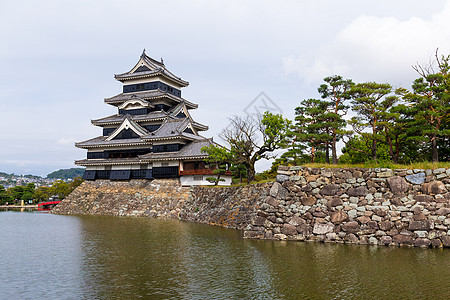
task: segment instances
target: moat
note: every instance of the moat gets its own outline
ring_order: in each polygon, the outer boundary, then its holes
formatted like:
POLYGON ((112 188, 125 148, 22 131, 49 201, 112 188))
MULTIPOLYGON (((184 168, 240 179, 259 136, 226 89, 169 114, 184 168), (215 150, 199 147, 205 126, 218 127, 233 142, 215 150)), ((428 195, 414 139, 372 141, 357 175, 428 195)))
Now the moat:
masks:
POLYGON ((180 221, 149 218, 131 218, 104 216, 64 216, 32 211, 0 211, 0 253, 4 254, 0 266, 0 299, 125 299, 129 298, 176 299, 372 299, 380 298, 427 299, 449 299, 450 253, 447 249, 431 249, 310 243, 258 240, 243 240, 241 231, 180 221))

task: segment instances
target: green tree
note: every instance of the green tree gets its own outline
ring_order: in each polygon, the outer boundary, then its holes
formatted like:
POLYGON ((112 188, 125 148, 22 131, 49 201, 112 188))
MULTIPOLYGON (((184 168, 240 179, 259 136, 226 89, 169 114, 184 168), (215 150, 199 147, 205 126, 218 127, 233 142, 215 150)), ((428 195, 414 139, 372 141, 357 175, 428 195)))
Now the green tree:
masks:
MULTIPOLYGON (((330 104, 326 101, 315 99, 308 99, 301 102, 301 105, 295 109, 295 121, 293 133, 298 141, 305 143, 309 146, 311 155, 311 162, 314 163, 317 149, 321 147, 326 150, 331 139, 330 130, 331 125, 327 109, 330 104)), ((327 152, 326 156, 328 156, 327 152)))
POLYGON ((305 158, 304 152, 307 148, 304 142, 298 137, 298 133, 300 133, 300 129, 295 125, 291 125, 286 135, 287 139, 286 147, 287 151, 281 154, 281 156, 272 163, 278 165, 280 164, 297 166, 304 162, 304 156, 305 158))
POLYGON ((201 147, 201 151, 208 154, 208 158, 204 159, 205 163, 213 164, 214 166, 213 174, 217 176, 213 177, 207 177, 206 180, 217 185, 220 181, 226 181, 220 177, 225 174, 228 168, 228 167, 232 160, 232 155, 229 150, 216 144, 212 144, 209 146, 201 147))
MULTIPOLYGON (((370 161, 370 157, 365 153, 370 153, 371 149, 371 144, 369 143, 360 136, 352 136, 348 141, 342 149, 342 154, 339 158, 339 163, 350 164, 357 164, 364 163, 370 161)), ((390 159, 389 148, 387 144, 383 143, 377 143, 377 156, 379 161, 389 161, 390 159)))
POLYGON ((72 190, 73 190, 69 185, 69 184, 61 180, 55 180, 49 190, 51 196, 56 195, 58 196, 60 200, 64 199, 67 195, 69 195, 72 190))
POLYGON ((35 189, 34 193, 33 198, 40 202, 42 202, 47 201, 50 196, 51 196, 50 192, 50 188, 45 186, 42 186, 35 189))
POLYGON ((1 205, 5 205, 7 203, 11 202, 13 200, 11 196, 6 190, 4 186, 0 185, 0 203, 1 205))
POLYGON ((244 118, 236 116, 230 119, 231 124, 225 129, 224 129, 220 135, 230 146, 230 150, 234 157, 236 163, 245 165, 247 172, 247 182, 249 183, 255 180, 255 162, 263 158, 268 159, 275 156, 271 153, 278 149, 285 148, 287 141, 287 134, 291 122, 278 114, 273 114, 269 112, 265 112, 259 120, 249 117, 244 118))
MULTIPOLYGON (((352 101, 352 110, 358 114, 349 121, 352 126, 355 133, 359 134, 369 147, 369 151, 356 148, 354 150, 364 153, 377 163, 377 142, 383 140, 382 136, 379 131, 382 129, 382 124, 383 116, 386 117, 386 113, 397 100, 397 96, 389 96, 392 91, 391 85, 384 83, 367 82, 357 84, 351 88, 350 93, 352 101), (370 130, 367 133, 366 129, 370 130)), ((350 143, 348 147, 353 147, 350 143)))
POLYGON ((439 58, 436 52, 436 62, 439 70, 435 71, 432 66, 425 68, 419 65, 413 67, 421 77, 415 80, 412 86, 412 92, 405 89, 398 89, 397 93, 402 96, 403 100, 410 104, 414 114, 414 126, 421 128, 421 135, 419 136, 422 140, 426 140, 431 144, 432 162, 439 162, 439 155, 438 140, 444 140, 450 136, 450 130, 446 124, 450 115, 450 77, 449 73, 450 67, 449 63, 450 59, 450 55, 446 57, 439 58))
POLYGON ((347 114, 348 106, 344 104, 346 100, 350 99, 349 91, 354 84, 351 79, 344 80, 342 76, 335 75, 324 78, 325 83, 318 88, 318 91, 323 99, 327 99, 329 103, 327 110, 327 116, 324 117, 328 120, 329 135, 331 136, 332 162, 334 164, 338 164, 336 143, 342 138, 346 124, 346 122, 343 117, 347 114))
POLYGON ((21 200, 23 196, 24 192, 24 187, 22 186, 16 186, 9 189, 7 190, 9 191, 11 195, 14 200, 21 200))

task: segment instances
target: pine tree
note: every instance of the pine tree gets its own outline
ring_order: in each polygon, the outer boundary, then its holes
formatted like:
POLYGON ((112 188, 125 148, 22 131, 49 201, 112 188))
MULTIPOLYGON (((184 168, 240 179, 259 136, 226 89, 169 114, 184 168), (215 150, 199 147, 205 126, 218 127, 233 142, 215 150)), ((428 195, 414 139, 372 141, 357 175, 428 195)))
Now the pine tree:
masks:
POLYGON ((346 126, 346 122, 342 117, 346 115, 348 107, 345 103, 346 100, 350 99, 349 91, 354 84, 351 79, 344 80, 341 76, 336 75, 324 78, 325 84, 320 85, 318 91, 323 99, 327 99, 329 102, 327 119, 329 120, 329 134, 332 138, 331 144, 332 154, 332 163, 336 165, 338 161, 337 156, 337 149, 336 144, 341 139, 344 132, 343 130, 346 126))
POLYGON ((379 131, 381 130, 381 121, 386 112, 395 102, 395 96, 388 96, 392 91, 392 86, 386 83, 366 82, 368 83, 360 83, 352 87, 350 93, 352 101, 352 110, 358 114, 349 121, 352 126, 354 131, 360 135, 366 142, 369 147, 370 144, 370 152, 367 152, 361 149, 353 149, 364 153, 377 162, 377 142, 383 140, 379 131), (369 132, 365 131, 369 128, 369 132))
POLYGON ((308 99, 301 102, 301 105, 295 109, 295 123, 293 132, 297 141, 305 143, 310 148, 311 158, 311 162, 315 163, 316 151, 319 149, 326 149, 331 139, 330 130, 330 123, 326 116, 328 116, 327 109, 330 104, 326 101, 315 99, 308 99))
POLYGON ((432 162, 439 162, 439 154, 438 141, 447 139, 450 135, 450 128, 445 124, 449 121, 450 115, 450 56, 439 58, 436 52, 436 61, 439 69, 435 72, 432 66, 425 68, 419 65, 413 67, 421 77, 415 80, 412 86, 412 93, 404 89, 399 89, 398 93, 402 96, 403 100, 409 103, 414 113, 415 126, 422 128, 419 140, 426 140, 431 144, 432 162))

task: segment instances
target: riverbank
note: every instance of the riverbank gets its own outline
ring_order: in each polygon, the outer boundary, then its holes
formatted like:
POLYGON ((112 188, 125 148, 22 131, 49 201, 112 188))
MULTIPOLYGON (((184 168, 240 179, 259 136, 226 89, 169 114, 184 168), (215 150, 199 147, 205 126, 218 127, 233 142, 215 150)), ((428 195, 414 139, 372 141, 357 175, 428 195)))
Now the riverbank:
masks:
POLYGON ((243 238, 307 241, 338 243, 428 247, 450 247, 450 169, 425 170, 342 168, 279 167, 277 181, 245 186, 213 188, 209 187, 181 187, 176 179, 147 181, 114 182, 104 181, 85 182, 57 206, 52 212, 62 214, 102 214, 122 216, 145 216, 169 218, 239 229, 243 230, 243 238))
POLYGON ((38 208, 38 205, 22 205, 24 206, 18 205, 0 205, 0 208, 18 208, 16 209, 23 208, 38 208))

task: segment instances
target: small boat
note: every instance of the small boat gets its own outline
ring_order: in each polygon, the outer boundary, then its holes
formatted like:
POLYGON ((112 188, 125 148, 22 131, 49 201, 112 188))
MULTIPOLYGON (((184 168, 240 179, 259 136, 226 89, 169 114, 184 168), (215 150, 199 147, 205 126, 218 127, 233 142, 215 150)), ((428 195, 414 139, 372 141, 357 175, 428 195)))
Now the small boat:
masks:
POLYGON ((43 202, 38 204, 38 210, 50 210, 55 206, 61 202, 61 200, 56 200, 58 201, 53 201, 43 202))

